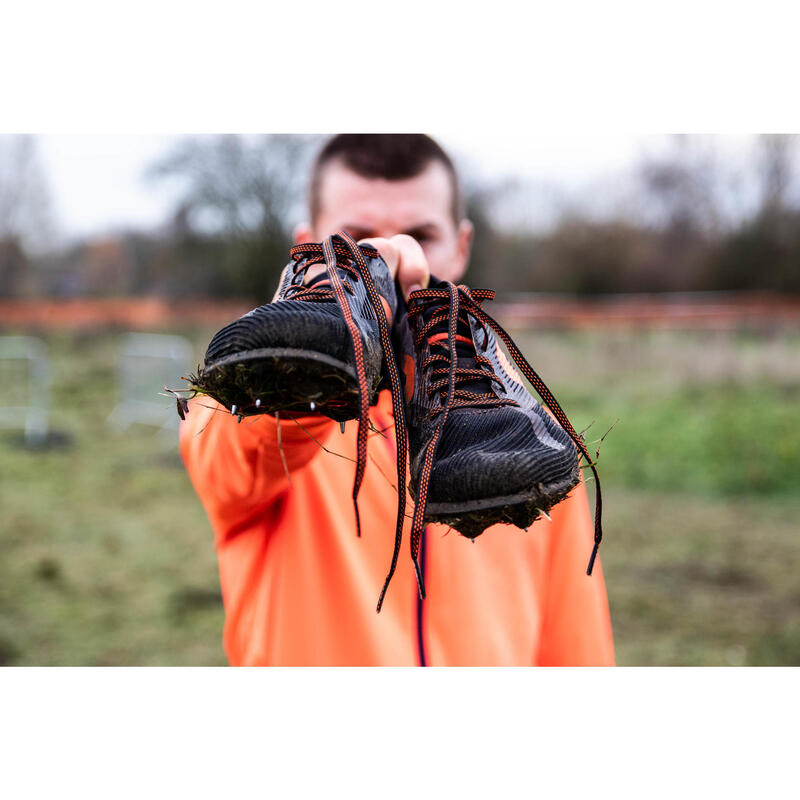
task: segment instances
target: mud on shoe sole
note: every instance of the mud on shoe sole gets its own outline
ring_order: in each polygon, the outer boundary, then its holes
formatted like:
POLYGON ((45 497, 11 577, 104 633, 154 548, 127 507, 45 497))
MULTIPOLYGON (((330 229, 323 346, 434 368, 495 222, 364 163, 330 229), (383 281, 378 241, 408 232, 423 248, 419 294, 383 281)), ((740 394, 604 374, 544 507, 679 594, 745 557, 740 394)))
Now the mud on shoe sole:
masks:
MULTIPOLYGON (((279 347, 244 351, 224 358, 200 370, 198 375, 190 377, 190 385, 199 393, 208 395, 241 416, 281 412, 296 414, 320 413, 336 421, 345 421, 357 418, 359 414, 359 401, 357 380, 353 367, 326 354, 304 349, 279 347)), ((376 402, 380 379, 380 375, 374 386, 369 387, 371 403, 376 402)))
POLYGON ((441 523, 449 526, 467 538, 474 539, 494 524, 510 524, 526 530, 541 514, 549 514, 550 509, 566 498, 569 493, 580 481, 580 471, 576 461, 575 468, 568 478, 551 484, 536 484, 526 491, 504 496, 449 502, 429 502, 426 508, 425 521, 431 523, 441 523))

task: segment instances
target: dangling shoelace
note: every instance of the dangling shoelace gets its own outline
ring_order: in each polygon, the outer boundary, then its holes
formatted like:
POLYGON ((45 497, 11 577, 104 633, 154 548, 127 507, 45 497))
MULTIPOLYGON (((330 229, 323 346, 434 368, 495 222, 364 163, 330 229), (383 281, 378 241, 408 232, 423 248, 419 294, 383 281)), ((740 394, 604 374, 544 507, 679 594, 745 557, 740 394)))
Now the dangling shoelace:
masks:
MULTIPOLYGON (((428 386, 429 395, 447 389, 442 407, 431 411, 431 418, 440 415, 439 422, 425 453, 412 521, 410 549, 421 598, 425 597, 424 583, 419 560, 419 553, 430 478, 440 436, 451 409, 459 407, 518 405, 512 398, 499 398, 489 393, 484 394, 456 388, 456 384, 472 380, 501 381, 494 373, 491 362, 478 353, 473 342, 457 332, 459 322, 469 327, 468 314, 476 320, 487 338, 487 327, 493 329, 506 346, 514 361, 579 450, 593 473, 596 485, 596 499, 594 544, 586 574, 591 575, 602 537, 602 496, 598 473, 581 437, 577 434, 565 413, 540 377, 526 360, 506 331, 481 308, 481 301, 495 297, 492 290, 474 290, 447 282, 446 288, 419 290, 411 294, 408 301, 410 320, 432 307, 434 311, 418 331, 416 337, 417 347, 427 337, 430 344, 438 350, 423 362, 422 368, 433 367, 432 374, 441 375, 428 386), (470 345, 475 362, 489 370, 458 367, 457 342, 470 345), (441 327, 445 321, 448 326, 447 334, 432 332, 437 327, 441 327), (443 377, 446 368, 447 378, 443 377)), ((384 586, 384 593, 394 573, 401 542, 396 536, 392 566, 384 586)))
POLYGON ((343 270, 350 279, 363 281, 378 326, 390 383, 395 427, 398 473, 398 507, 395 539, 401 538, 406 506, 405 490, 407 457, 407 431, 405 422, 403 392, 396 363, 394 358, 389 324, 384 307, 369 270, 365 256, 378 257, 378 252, 373 248, 359 245, 343 230, 329 237, 322 243, 301 244, 291 248, 290 255, 296 262, 292 281, 310 266, 325 263, 328 281, 321 281, 311 286, 292 284, 285 292, 286 298, 316 302, 335 300, 341 308, 352 342, 359 396, 359 417, 357 439, 357 457, 353 493, 357 535, 361 535, 360 517, 357 500, 366 467, 369 401, 361 336, 347 298, 354 293, 353 287, 341 278, 338 270, 343 270))

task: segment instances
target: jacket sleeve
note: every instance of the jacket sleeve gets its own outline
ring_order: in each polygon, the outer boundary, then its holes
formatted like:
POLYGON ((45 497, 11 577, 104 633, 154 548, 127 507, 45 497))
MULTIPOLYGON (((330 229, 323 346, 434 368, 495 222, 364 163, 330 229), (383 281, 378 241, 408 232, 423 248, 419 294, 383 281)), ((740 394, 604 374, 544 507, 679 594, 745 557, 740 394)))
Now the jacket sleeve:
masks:
POLYGON ((290 488, 287 475, 304 467, 322 452, 320 445, 328 440, 336 424, 326 417, 316 416, 300 419, 300 426, 292 420, 278 421, 270 415, 261 415, 243 419, 241 423, 221 406, 205 396, 189 402, 189 412, 180 427, 180 452, 192 482, 212 524, 218 542, 233 535, 254 516, 280 500, 290 488), (281 454, 281 448, 286 462, 285 468, 281 454))
POLYGON ((534 662, 543 666, 613 666, 615 662, 613 638, 606 590, 600 558, 595 563, 592 576, 587 576, 586 571, 594 539, 594 526, 589 507, 585 485, 581 482, 569 497, 551 511, 549 559, 539 651, 534 662))

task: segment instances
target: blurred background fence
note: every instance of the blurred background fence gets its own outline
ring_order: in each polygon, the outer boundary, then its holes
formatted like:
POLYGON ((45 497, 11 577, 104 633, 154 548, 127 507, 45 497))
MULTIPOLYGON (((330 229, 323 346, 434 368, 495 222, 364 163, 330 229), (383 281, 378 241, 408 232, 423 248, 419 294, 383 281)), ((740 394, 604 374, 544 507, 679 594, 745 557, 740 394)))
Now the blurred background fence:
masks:
MULTIPOLYGON (((618 421, 600 450, 608 534, 602 550, 620 664, 800 664, 800 379, 800 193, 795 136, 753 136, 732 157, 723 137, 672 137, 602 180, 569 191, 531 178, 481 172, 479 152, 455 153, 465 178, 477 240, 467 282, 500 291, 492 312, 511 329, 526 355, 552 387, 579 430, 591 424, 590 442, 618 421)), ((210 527, 179 461, 174 436, 163 438, 160 419, 143 418, 129 402, 136 397, 174 415, 174 401, 158 396, 166 379, 147 367, 153 378, 119 375, 119 360, 134 333, 169 337, 149 340, 174 381, 196 366, 213 331, 253 305, 268 300, 287 254, 293 224, 302 217, 306 170, 320 136, 178 137, 141 169, 145 186, 158 197, 169 189, 172 210, 153 227, 119 226, 92 234, 65 231, 49 187, 46 163, 34 137, 0 136, 0 360, 13 336, 36 336, 49 357, 49 405, 44 385, 34 393, 48 413, 45 434, 25 437, 25 421, 0 435, 0 664, 224 664, 220 641, 223 618, 210 527)), ((0 408, 16 404, 20 377, 0 384, 0 408)))

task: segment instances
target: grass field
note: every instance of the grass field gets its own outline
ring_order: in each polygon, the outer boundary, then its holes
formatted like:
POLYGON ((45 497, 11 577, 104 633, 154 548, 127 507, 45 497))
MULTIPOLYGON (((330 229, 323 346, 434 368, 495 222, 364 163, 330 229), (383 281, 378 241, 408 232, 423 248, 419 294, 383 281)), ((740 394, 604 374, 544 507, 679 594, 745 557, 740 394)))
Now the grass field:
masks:
MULTIPOLYGON (((800 335, 638 333, 515 332, 524 351, 559 398, 579 430, 593 422, 586 439, 595 440, 619 417, 601 449, 606 539, 601 552, 607 578, 619 663, 633 665, 800 664, 800 426, 800 335)), ((0 664, 39 665, 225 664, 220 640, 223 618, 210 527, 178 458, 175 443, 140 425, 120 434, 105 424, 116 397, 115 362, 119 335, 47 336, 54 367, 52 426, 60 436, 41 451, 25 449, 15 433, 0 433, 0 664)), ((198 355, 212 331, 191 333, 198 355)))

